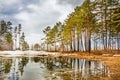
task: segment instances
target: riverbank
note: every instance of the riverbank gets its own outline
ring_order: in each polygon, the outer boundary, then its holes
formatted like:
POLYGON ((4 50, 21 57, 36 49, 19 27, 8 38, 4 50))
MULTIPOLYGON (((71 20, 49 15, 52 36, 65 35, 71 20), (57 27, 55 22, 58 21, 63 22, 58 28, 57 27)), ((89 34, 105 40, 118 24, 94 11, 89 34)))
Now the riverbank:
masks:
POLYGON ((63 55, 65 54, 61 54, 61 56, 75 58, 81 58, 91 60, 99 60, 104 62, 105 66, 109 67, 110 71, 109 77, 105 78, 102 78, 102 80, 120 80, 120 54, 116 54, 112 55, 114 54, 110 55, 112 54, 107 54, 97 55, 90 53, 92 54, 84 53, 74 53, 74 55, 72 54, 66 54, 66 56, 63 55))
POLYGON ((56 52, 52 52, 51 54, 51 52, 39 51, 0 51, 0 57, 21 57, 28 56, 26 57, 31 56, 43 56, 52 55, 56 55, 57 53, 56 52))

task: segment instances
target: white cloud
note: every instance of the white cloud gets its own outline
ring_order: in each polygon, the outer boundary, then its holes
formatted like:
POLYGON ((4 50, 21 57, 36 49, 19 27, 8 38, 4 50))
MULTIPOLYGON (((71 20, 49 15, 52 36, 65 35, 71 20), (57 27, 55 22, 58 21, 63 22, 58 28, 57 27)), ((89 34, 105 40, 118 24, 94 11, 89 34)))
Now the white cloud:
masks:
MULTIPOLYGON (((67 17, 68 14, 72 12, 75 6, 73 8, 73 4, 75 5, 76 3, 72 3, 78 0, 73 1, 71 0, 72 1, 66 0, 65 1, 59 0, 36 0, 38 1, 32 0, 8 0, 10 1, 6 0, 0 0, 0 5, 3 5, 1 6, 3 7, 0 6, 0 9, 3 9, 5 13, 9 13, 10 11, 14 13, 9 14, 11 15, 8 14, 8 16, 13 17, 10 19, 14 19, 14 21, 19 23, 22 24, 23 28, 24 33, 25 31, 26 36, 26 40, 30 43, 32 44, 33 43, 39 42, 44 35, 42 32, 42 31, 45 27, 49 25, 52 26, 57 22, 59 21, 63 22, 67 17), (62 5, 61 3, 62 1, 62 5)), ((0 15, 7 15, 3 13, 1 14, 0 15)))
POLYGON ((27 37, 26 36, 26 41, 31 44, 40 43, 41 41, 41 37, 43 37, 43 35, 32 33, 28 35, 26 35, 27 37))
POLYGON ((5 5, 5 6, 12 5, 18 3, 20 2, 17 0, 8 0, 10 1, 6 0, 2 1, 4 0, 0 0, 0 4, 5 5))
POLYGON ((24 10, 17 14, 15 16, 16 19, 19 20, 20 23, 23 24, 23 28, 26 34, 29 35, 26 38, 28 41, 29 42, 34 43, 38 40, 39 42, 40 40, 43 36, 41 35, 43 35, 42 31, 45 27, 49 25, 53 25, 58 21, 63 21, 67 16, 73 9, 71 5, 67 4, 65 5, 61 5, 57 4, 56 0, 46 0, 41 6, 40 3, 36 4, 30 4, 26 6, 28 10, 24 10), (33 39, 31 42, 29 38, 32 37, 33 39), (27 34, 31 34, 29 33, 36 33, 34 34, 30 35, 27 34), (36 36, 36 35, 40 35, 41 36, 36 36))

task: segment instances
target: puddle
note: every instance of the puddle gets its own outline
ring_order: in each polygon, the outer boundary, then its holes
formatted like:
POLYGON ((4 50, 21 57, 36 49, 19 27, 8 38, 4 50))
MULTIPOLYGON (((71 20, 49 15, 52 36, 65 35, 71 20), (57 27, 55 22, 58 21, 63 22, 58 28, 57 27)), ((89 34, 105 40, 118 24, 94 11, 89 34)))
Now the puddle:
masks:
POLYGON ((17 58, 1 58, 0 61, 0 80, 94 80, 99 79, 105 77, 109 77, 109 68, 105 66, 104 65, 102 61, 92 60, 91 61, 89 60, 84 59, 70 58, 59 57, 59 58, 40 57, 39 57, 21 57, 17 58))

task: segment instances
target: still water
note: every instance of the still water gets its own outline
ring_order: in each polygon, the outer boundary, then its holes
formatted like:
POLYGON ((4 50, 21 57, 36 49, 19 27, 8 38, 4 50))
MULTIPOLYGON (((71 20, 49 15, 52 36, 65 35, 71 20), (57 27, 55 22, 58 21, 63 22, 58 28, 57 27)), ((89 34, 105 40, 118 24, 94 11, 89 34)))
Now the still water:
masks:
POLYGON ((98 80, 109 76, 109 68, 105 66, 104 65, 102 61, 92 60, 91 61, 89 60, 83 59, 71 58, 57 57, 59 58, 42 57, 18 57, 20 58, 15 57, 13 58, 0 58, 0 80, 98 80))

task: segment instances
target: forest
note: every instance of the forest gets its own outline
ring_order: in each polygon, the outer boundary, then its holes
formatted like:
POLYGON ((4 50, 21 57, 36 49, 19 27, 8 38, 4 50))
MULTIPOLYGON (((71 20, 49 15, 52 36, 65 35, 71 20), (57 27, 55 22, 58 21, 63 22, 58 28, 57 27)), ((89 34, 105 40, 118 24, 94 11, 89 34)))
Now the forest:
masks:
POLYGON ((25 35, 23 31, 22 33, 22 29, 21 24, 17 24, 19 25, 17 27, 13 27, 12 24, 12 22, 8 21, 1 20, 0 25, 0 50, 27 50, 29 47, 28 43, 25 41, 25 35))
POLYGON ((120 1, 118 0, 85 0, 81 6, 77 6, 72 13, 69 14, 66 20, 62 23, 63 22, 58 22, 53 26, 47 26, 43 31, 43 32, 46 36, 41 40, 45 41, 42 43, 43 47, 44 50, 49 51, 53 51, 72 52, 87 52, 89 53, 97 51, 111 52, 115 53, 120 51, 120 1))

